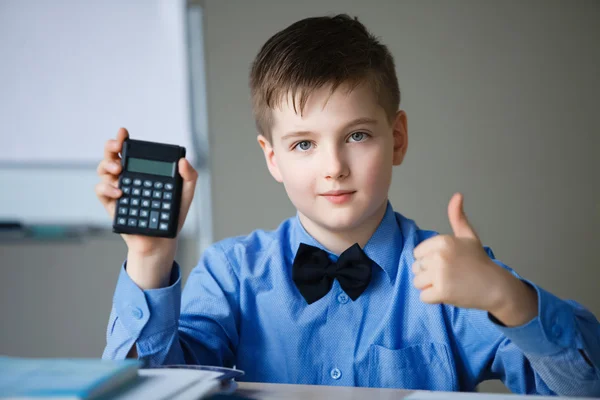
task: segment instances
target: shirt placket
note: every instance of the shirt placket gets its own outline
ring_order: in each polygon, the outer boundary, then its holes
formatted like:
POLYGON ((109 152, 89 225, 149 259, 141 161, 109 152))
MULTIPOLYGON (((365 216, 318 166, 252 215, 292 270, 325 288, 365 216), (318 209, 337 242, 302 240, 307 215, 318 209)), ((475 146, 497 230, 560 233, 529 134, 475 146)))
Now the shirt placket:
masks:
POLYGON ((327 313, 327 322, 326 331, 329 333, 325 339, 327 352, 324 359, 322 384, 328 385, 345 386, 353 386, 355 381, 354 370, 354 358, 356 338, 356 327, 353 321, 356 316, 353 317, 353 302, 347 294, 341 288, 338 281, 334 280, 332 287, 328 295, 329 301, 329 305, 327 313))

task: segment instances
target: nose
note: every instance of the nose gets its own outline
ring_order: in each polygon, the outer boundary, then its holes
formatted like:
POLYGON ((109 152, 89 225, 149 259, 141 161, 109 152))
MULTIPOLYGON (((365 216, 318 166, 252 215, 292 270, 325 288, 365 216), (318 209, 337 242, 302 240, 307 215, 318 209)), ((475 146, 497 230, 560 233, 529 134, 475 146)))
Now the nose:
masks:
POLYGON ((349 174, 349 168, 344 154, 338 147, 332 146, 329 150, 322 153, 324 158, 323 162, 324 168, 323 166, 324 175, 326 179, 334 179, 338 180, 347 177, 349 174))

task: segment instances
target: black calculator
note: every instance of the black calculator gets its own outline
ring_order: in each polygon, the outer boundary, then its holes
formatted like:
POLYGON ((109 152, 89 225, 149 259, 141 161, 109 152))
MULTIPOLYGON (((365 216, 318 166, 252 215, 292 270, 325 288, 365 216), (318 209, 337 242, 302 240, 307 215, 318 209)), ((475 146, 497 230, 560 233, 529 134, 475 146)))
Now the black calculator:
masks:
POLYGON ((113 232, 118 233, 174 238, 177 234, 183 180, 178 171, 178 161, 185 156, 186 152, 185 148, 181 146, 129 139, 124 141, 121 153, 121 159, 122 171, 119 178, 119 187, 124 194, 117 200, 113 224, 113 232))

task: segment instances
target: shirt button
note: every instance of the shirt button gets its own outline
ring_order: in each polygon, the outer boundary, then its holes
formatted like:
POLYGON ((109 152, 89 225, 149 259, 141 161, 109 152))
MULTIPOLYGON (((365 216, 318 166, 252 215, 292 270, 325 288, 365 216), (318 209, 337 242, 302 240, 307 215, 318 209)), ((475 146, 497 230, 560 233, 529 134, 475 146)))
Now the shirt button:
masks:
POLYGON ((558 325, 554 325, 552 328, 552 332, 555 337, 558 338, 562 335, 562 328, 558 325))
POLYGON ((335 368, 331 370, 330 374, 333 379, 337 380, 341 378, 341 371, 337 368, 335 368))
POLYGON ((141 309, 137 307, 136 307, 131 310, 131 312, 132 316, 136 319, 142 319, 143 315, 143 313, 141 309))
POLYGON ((349 298, 345 293, 340 293, 337 297, 338 302, 342 304, 346 304, 348 302, 349 298))

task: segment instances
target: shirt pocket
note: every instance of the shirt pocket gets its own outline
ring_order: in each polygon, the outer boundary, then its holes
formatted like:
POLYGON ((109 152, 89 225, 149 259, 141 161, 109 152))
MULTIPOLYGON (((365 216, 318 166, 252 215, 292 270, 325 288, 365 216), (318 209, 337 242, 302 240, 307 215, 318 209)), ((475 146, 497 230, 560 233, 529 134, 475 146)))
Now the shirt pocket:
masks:
POLYGON ((448 347, 444 344, 434 343, 415 345, 399 349, 390 349, 377 345, 371 345, 369 351, 369 386, 376 387, 397 388, 419 390, 429 390, 452 391, 457 390, 457 385, 448 347))

